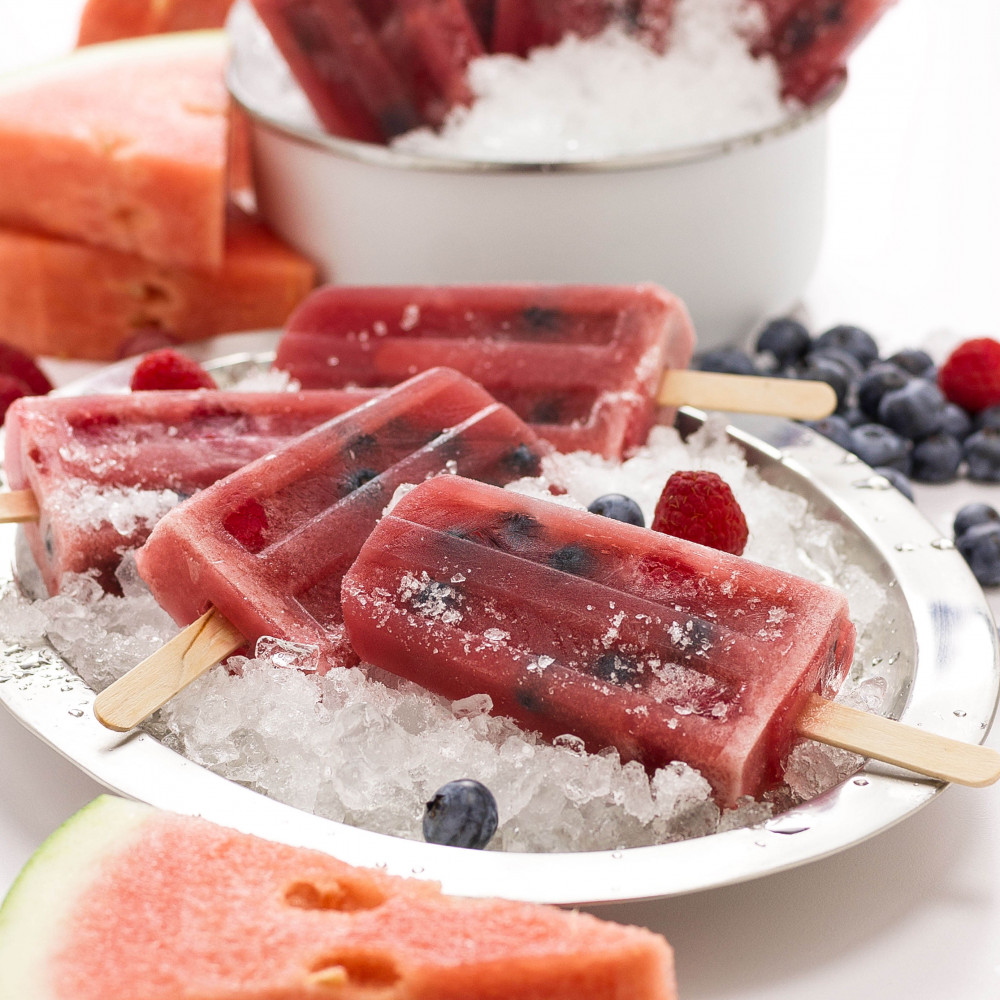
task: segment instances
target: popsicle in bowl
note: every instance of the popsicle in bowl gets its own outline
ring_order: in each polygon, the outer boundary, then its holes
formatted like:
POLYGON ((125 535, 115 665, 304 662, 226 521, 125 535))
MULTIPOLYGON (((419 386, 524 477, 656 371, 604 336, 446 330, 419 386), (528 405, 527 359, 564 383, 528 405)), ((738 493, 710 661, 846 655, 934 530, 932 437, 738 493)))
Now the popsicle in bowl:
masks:
POLYGON ((11 492, 0 494, 0 521, 23 522, 30 549, 50 595, 58 592, 65 574, 92 572, 105 589, 115 589, 115 571, 125 550, 141 545, 158 518, 179 501, 314 427, 378 395, 378 390, 349 389, 296 392, 157 391, 85 396, 40 396, 19 398, 8 410, 5 422, 5 468, 11 492))
POLYGON ((277 348, 275 363, 307 388, 391 385, 428 367, 444 364, 472 377, 561 451, 586 450, 617 459, 644 442, 654 421, 669 423, 681 402, 712 409, 746 410, 811 419, 827 415, 837 406, 834 392, 827 383, 773 378, 743 377, 687 370, 696 337, 681 300, 654 285, 571 286, 536 284, 509 284, 482 286, 327 286, 310 293, 290 317, 277 348))

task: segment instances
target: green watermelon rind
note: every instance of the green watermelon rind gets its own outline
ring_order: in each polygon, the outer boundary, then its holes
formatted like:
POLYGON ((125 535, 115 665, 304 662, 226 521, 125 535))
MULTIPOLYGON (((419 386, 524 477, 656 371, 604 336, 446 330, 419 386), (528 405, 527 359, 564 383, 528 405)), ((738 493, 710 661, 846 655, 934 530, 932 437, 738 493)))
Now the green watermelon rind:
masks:
POLYGON ((61 923, 69 918, 75 902, 84 890, 96 880, 103 859, 117 854, 128 846, 155 813, 151 806, 103 794, 69 818, 46 839, 30 858, 10 888, 0 908, 0 1000, 47 1000, 52 995, 46 987, 49 958, 63 938, 61 923))
POLYGON ((82 47, 60 56, 13 70, 0 76, 0 95, 19 92, 40 84, 46 84, 106 70, 118 65, 131 65, 148 60, 153 63, 161 57, 168 59, 181 55, 189 55, 201 52, 228 52, 230 43, 226 32, 218 29, 200 29, 103 43, 82 47))

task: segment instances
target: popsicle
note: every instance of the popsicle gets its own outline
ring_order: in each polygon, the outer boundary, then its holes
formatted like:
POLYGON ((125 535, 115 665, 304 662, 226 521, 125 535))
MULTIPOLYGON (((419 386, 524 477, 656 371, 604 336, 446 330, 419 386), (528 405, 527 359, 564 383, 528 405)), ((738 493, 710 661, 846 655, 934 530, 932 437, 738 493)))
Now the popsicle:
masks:
POLYGON ((826 383, 685 371, 694 346, 694 332, 682 302, 655 285, 580 285, 509 284, 482 286, 327 286, 310 293, 288 319, 276 353, 275 366, 288 372, 306 388, 390 385, 432 365, 449 365, 479 382, 561 451, 587 450, 617 459, 645 440, 654 421, 671 422, 678 403, 806 418, 811 414, 830 414, 837 401, 826 383))
MULTIPOLYGON (((451 476, 418 485, 379 522, 342 582, 342 610, 349 638, 360 658, 454 700, 483 691, 493 699, 493 709, 550 738, 569 732, 584 739, 592 751, 614 746, 625 760, 640 760, 649 770, 681 759, 702 772, 725 808, 747 795, 759 796, 780 779, 782 759, 796 736, 803 734, 896 762, 899 744, 931 735, 829 702, 851 665, 855 634, 844 596, 831 588, 722 552, 628 524, 451 476), (897 743, 888 750, 876 740, 842 741, 836 720, 854 721, 888 728, 897 743)), ((993 751, 942 740, 986 763, 975 784, 1000 776, 1000 757, 993 751)))
POLYGON ((25 397, 10 407, 6 417, 5 466, 12 493, 0 494, 0 520, 23 522, 30 547, 50 595, 58 592, 65 574, 92 571, 105 589, 115 590, 115 570, 124 551, 142 544, 158 517, 177 502, 311 428, 376 396, 377 390, 330 390, 311 392, 245 392, 202 390, 141 392, 111 395, 25 397))
POLYGON ((467 62, 484 51, 468 10, 459 0, 252 0, 257 11, 324 126, 334 134, 371 142, 382 142, 420 125, 440 122, 449 108, 472 99, 465 77, 467 62))
POLYGON ((449 369, 434 369, 413 378, 369 402, 322 425, 206 489, 162 518, 136 556, 138 569, 162 607, 179 623, 193 623, 212 606, 249 641, 264 636, 316 647, 318 670, 357 660, 344 637, 339 605, 340 581, 398 486, 450 471, 500 484, 537 473, 546 446, 513 414, 472 381, 449 369))

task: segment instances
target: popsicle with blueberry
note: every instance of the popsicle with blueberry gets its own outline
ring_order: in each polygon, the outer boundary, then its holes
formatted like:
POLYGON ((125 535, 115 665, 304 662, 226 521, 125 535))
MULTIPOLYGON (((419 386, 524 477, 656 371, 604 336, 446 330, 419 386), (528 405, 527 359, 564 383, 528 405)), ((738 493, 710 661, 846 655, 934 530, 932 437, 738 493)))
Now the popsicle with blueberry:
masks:
POLYGON ((671 422, 677 405, 684 403, 711 409, 746 410, 810 419, 829 414, 836 405, 835 394, 827 383, 770 378, 744 377, 686 370, 696 338, 681 300, 654 285, 583 285, 505 284, 480 286, 327 286, 311 292, 288 319, 274 361, 306 388, 345 386, 388 386, 432 365, 448 365, 476 380, 561 451, 587 450, 615 459, 644 442, 654 421, 671 422))
POLYGON ((382 142, 421 125, 440 122, 452 106, 472 100, 465 75, 468 62, 484 51, 478 34, 463 0, 253 0, 253 5, 323 125, 333 134, 371 142, 382 142))
POLYGON ((424 372, 355 409, 321 425, 204 490, 162 517, 136 556, 138 570, 160 604, 179 624, 192 626, 99 697, 95 708, 103 723, 127 730, 159 705, 146 706, 156 684, 166 686, 166 700, 181 688, 173 683, 189 669, 170 660, 179 647, 190 665, 190 644, 204 633, 231 647, 200 666, 199 673, 236 648, 265 636, 314 650, 317 671, 358 661, 344 634, 339 600, 341 579, 399 486, 443 474, 459 474, 499 485, 540 472, 540 458, 549 448, 513 413, 466 377, 445 368, 424 372))
POLYGON ((298 392, 154 391, 85 396, 39 396, 19 398, 8 411, 5 426, 5 468, 11 492, 0 494, 0 521, 23 523, 28 543, 50 595, 58 592, 66 574, 91 572, 106 589, 115 589, 115 572, 124 551, 142 544, 156 520, 178 502, 309 429, 378 395, 378 390, 347 389, 298 392))
POLYGON ((736 556, 641 527, 454 476, 418 484, 378 523, 344 578, 341 597, 344 622, 353 647, 362 659, 454 700, 485 691, 495 711, 549 738, 572 732, 596 752, 609 747, 651 769, 682 759, 705 775, 721 805, 731 807, 744 795, 759 796, 780 780, 782 759, 798 736, 805 735, 939 776, 944 765, 907 751, 937 739, 936 748, 972 761, 971 784, 1000 777, 1000 756, 831 703, 852 662, 855 632, 844 596, 833 589, 736 556))

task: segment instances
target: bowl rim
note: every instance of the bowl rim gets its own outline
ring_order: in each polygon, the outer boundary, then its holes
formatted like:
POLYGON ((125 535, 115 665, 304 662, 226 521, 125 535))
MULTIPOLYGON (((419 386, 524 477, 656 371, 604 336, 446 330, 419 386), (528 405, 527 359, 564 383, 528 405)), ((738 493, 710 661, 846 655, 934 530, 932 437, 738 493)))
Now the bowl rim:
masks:
POLYGON ((847 73, 843 73, 824 95, 809 105, 799 107, 778 123, 723 139, 660 151, 595 160, 537 161, 504 161, 422 155, 396 150, 388 146, 345 138, 285 121, 255 106, 252 94, 242 82, 238 68, 238 57, 233 57, 226 68, 225 82, 231 98, 256 127, 316 152, 329 154, 338 159, 387 168, 428 172, 492 174, 610 173, 676 167, 728 156, 779 139, 823 118, 842 95, 847 85, 847 73))

